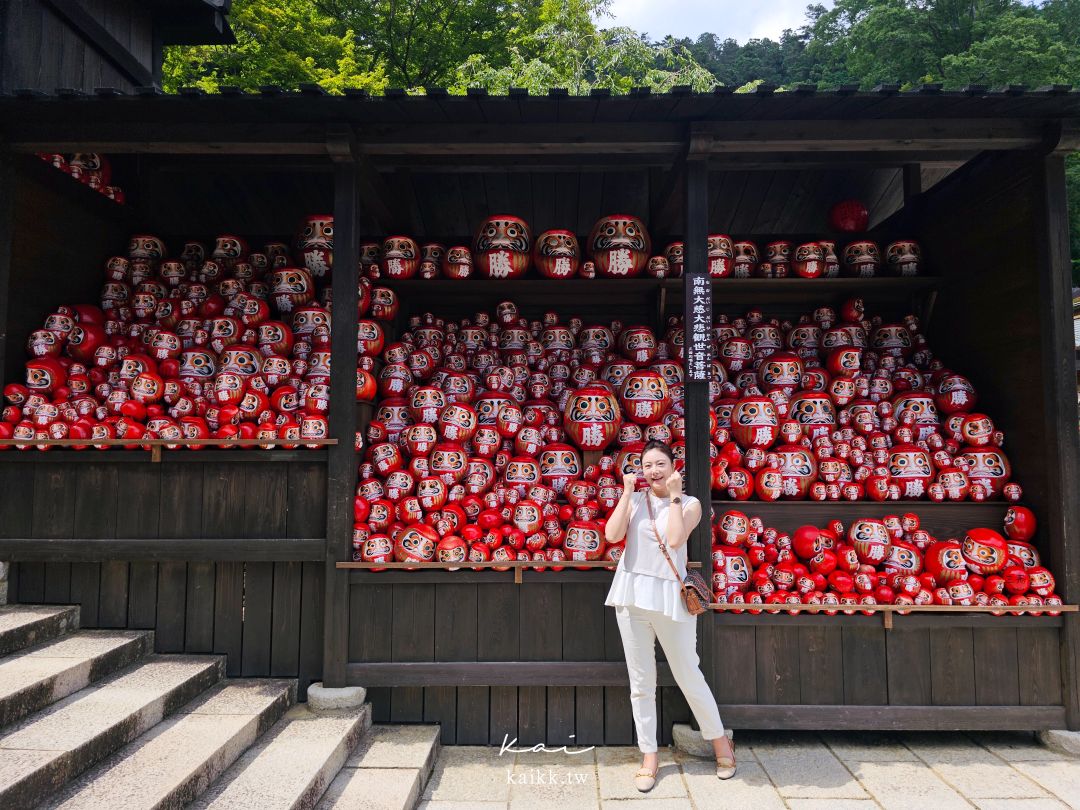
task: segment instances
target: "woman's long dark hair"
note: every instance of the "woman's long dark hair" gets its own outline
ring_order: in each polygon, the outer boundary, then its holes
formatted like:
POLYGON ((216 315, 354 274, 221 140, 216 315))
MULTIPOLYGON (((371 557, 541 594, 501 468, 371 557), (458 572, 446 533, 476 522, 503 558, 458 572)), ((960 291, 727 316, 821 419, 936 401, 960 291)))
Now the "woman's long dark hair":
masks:
POLYGON ((674 465, 675 457, 672 448, 666 442, 655 439, 646 443, 641 453, 642 462, 646 453, 651 450, 657 450, 664 454, 674 465))

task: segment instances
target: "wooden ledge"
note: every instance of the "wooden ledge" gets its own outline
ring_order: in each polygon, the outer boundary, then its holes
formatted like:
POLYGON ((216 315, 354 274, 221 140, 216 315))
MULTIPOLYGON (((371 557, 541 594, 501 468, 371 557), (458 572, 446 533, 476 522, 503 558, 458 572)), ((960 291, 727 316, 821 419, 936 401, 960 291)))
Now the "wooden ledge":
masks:
MULTIPOLYGON (((280 440, 271 441, 255 439, 208 439, 175 441, 158 439, 138 440, 110 439, 93 440, 81 439, 9 439, 0 441, 0 451, 7 449, 17 450, 12 459, 29 453, 28 458, 37 461, 47 461, 46 453, 54 449, 82 448, 74 452, 95 457, 99 453, 118 448, 144 456, 139 460, 160 463, 167 454, 196 451, 202 448, 258 450, 269 452, 280 452, 317 451, 339 444, 337 439, 324 439, 299 442, 288 442, 291 447, 286 448, 280 440)), ((9 456, 0 456, 1 462, 9 456)))
MULTIPOLYGON (((483 569, 490 569, 502 573, 513 571, 513 583, 523 584, 523 573, 529 568, 530 580, 539 582, 572 569, 590 573, 595 570, 613 573, 618 563, 606 560, 588 561, 564 561, 554 562, 527 560, 512 560, 514 561, 445 562, 410 563, 406 562, 337 562, 335 568, 366 572, 365 576, 353 576, 352 582, 377 582, 380 575, 386 572, 386 582, 485 582, 506 582, 501 578, 497 578, 492 574, 481 574, 491 580, 467 576, 471 573, 478 573, 483 569), (407 576, 390 577, 399 572, 407 572, 407 576), (550 570, 555 568, 564 569, 560 571, 550 570)), ((698 561, 689 561, 687 567, 700 569, 702 564, 698 561)), ((607 581, 592 579, 587 581, 607 581)))
POLYGON ((326 542, 324 538, 137 538, 75 539, 11 538, 0 540, 0 559, 30 562, 167 561, 201 562, 210 561, 261 562, 268 561, 324 561, 326 542))

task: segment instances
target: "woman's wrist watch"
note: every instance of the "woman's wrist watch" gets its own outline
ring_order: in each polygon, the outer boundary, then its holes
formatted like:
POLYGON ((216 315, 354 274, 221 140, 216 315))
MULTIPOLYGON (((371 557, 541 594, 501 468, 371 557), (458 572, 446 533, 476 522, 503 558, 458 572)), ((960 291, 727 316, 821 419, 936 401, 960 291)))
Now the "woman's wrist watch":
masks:
POLYGON ((672 496, 671 503, 681 503, 682 499, 681 495, 677 495, 673 497, 672 496))

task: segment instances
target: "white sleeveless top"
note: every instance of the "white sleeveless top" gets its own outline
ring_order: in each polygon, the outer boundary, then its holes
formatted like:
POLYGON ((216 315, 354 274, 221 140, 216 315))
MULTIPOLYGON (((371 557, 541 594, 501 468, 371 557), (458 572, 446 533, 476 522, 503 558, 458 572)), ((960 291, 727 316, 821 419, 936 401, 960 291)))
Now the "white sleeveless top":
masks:
MULTIPOLYGON (((652 499, 657 534, 666 541, 666 530, 670 498, 657 498, 647 490, 634 493, 631 500, 631 511, 624 550, 605 601, 606 606, 619 606, 632 605, 642 609, 659 612, 676 621, 693 621, 694 617, 685 609, 680 592, 680 583, 686 572, 687 544, 668 551, 680 575, 676 578, 661 551, 650 524, 648 507, 645 502, 646 495, 652 499)), ((682 494, 682 506, 684 514, 689 505, 698 501, 692 496, 682 494)))

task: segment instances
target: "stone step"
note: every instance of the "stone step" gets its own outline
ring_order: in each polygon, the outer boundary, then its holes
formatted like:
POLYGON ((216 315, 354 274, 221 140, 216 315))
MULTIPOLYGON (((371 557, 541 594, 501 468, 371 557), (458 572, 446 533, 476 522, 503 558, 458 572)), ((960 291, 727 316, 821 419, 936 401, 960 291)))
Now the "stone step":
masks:
POLYGON ((0 656, 6 655, 14 651, 55 638, 78 629, 81 609, 77 606, 29 605, 9 605, 0 607, 0 656))
POLYGON ((366 703, 357 708, 316 713, 302 705, 295 706, 254 746, 249 750, 202 796, 191 805, 192 810, 251 808, 262 810, 309 810, 315 806, 365 732, 371 727, 371 705, 366 703))
POLYGON ((374 725, 360 742, 324 795, 317 810, 351 810, 359 807, 392 810, 413 810, 422 794, 439 752, 440 727, 436 725, 374 725))
POLYGON ((0 732, 0 808, 16 810, 33 806, 49 797, 69 781, 92 765, 139 736, 221 679, 224 673, 224 659, 219 656, 153 655, 102 682, 78 692, 0 732))
POLYGON ((0 727, 6 726, 89 685, 151 653, 153 649, 153 632, 147 631, 84 630, 22 650, 0 661, 0 727))
POLYGON ((161 810, 182 807, 196 798, 263 734, 274 725, 295 701, 296 682, 288 680, 239 679, 223 682, 181 708, 176 713, 80 776, 38 810, 161 810))

